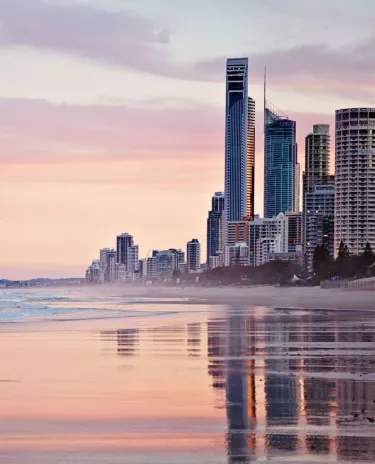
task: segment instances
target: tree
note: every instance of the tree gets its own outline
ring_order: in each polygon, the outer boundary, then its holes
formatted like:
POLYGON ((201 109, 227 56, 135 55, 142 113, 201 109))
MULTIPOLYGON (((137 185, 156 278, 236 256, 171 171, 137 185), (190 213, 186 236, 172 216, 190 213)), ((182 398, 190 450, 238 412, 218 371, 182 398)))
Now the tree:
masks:
POLYGON ((364 266, 367 268, 373 264, 375 263, 375 254, 369 242, 367 242, 364 249, 362 257, 363 257, 364 266))
POLYGON ((319 245, 314 249, 313 263, 313 267, 314 273, 320 277, 324 277, 329 274, 330 270, 330 263, 331 259, 329 253, 329 251, 324 245, 320 246, 319 245))
POLYGON ((338 255, 338 260, 345 260, 349 258, 350 256, 349 248, 348 247, 342 239, 339 246, 338 255))

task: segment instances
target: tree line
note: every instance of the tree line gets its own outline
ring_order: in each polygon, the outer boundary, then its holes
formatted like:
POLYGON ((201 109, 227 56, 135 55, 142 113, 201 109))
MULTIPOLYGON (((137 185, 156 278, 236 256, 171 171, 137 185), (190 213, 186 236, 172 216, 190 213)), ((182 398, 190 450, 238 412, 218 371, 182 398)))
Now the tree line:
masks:
POLYGON ((328 250, 324 245, 315 247, 313 261, 313 269, 315 278, 322 280, 324 280, 335 277, 344 278, 356 278, 369 277, 375 275, 375 254, 370 244, 367 242, 361 254, 357 255, 350 254, 349 249, 343 240, 341 240, 336 260, 330 256, 328 250))

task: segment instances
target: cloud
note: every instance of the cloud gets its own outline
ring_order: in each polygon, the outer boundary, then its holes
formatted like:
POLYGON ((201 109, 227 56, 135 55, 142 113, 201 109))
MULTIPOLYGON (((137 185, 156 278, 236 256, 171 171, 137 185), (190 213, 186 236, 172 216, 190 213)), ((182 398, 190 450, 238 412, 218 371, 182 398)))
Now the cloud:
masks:
POLYGON ((8 164, 43 164, 80 163, 90 161, 105 161, 163 159, 176 160, 204 157, 213 157, 222 151, 224 136, 224 118, 221 110, 207 106, 175 102, 170 106, 165 102, 161 105, 146 102, 138 106, 124 104, 116 105, 60 105, 41 100, 0 99, 0 162, 8 164))
MULTIPOLYGON (((17 0, 7 1, 1 0, 0 5, 0 46, 21 45, 47 49, 70 54, 109 64, 124 66, 134 70, 174 78, 187 80, 220 81, 224 80, 225 56, 213 56, 213 58, 196 62, 176 62, 171 59, 169 52, 170 32, 158 26, 151 21, 124 9, 117 11, 100 9, 87 3, 54 3, 41 0, 17 0)), ((333 48, 327 44, 305 43, 292 47, 284 48, 280 47, 248 53, 239 53, 249 56, 249 67, 251 78, 254 83, 261 83, 264 66, 268 67, 272 86, 290 86, 322 92, 353 94, 368 99, 374 96, 373 90, 375 63, 373 59, 373 52, 375 45, 375 36, 372 36, 360 43, 333 48)))

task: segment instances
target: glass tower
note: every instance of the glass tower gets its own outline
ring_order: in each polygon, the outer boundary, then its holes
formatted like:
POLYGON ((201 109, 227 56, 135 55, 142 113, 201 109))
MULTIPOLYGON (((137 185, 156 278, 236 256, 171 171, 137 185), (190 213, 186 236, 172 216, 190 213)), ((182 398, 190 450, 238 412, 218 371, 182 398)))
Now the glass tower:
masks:
POLYGON ((271 218, 287 211, 294 211, 299 209, 298 201, 299 197, 297 189, 299 185, 299 166, 297 162, 296 122, 291 120, 284 114, 265 99, 265 113, 264 134, 265 144, 264 151, 265 155, 264 188, 264 218, 271 218))
POLYGON ((222 251, 222 219, 224 208, 224 193, 220 192, 216 192, 212 200, 212 208, 208 215, 207 224, 207 265, 209 262, 209 258, 212 256, 218 256, 219 252, 222 251))
POLYGON ((241 221, 244 217, 253 215, 254 207, 254 170, 255 148, 255 102, 248 98, 248 58, 227 59, 226 76, 226 112, 225 155, 225 221, 241 221))

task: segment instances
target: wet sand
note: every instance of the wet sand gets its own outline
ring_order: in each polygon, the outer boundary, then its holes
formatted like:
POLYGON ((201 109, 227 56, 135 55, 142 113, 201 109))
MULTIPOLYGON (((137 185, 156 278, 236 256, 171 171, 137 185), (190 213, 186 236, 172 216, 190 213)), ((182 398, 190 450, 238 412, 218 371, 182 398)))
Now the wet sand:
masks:
MULTIPOLYGON (((82 290, 66 293, 66 299, 48 302, 48 292, 43 292, 43 304, 50 308, 59 308, 59 313, 0 325, 0 463, 85 464, 149 464, 300 463, 375 463, 375 315, 370 311, 348 311, 278 310, 252 304, 211 305, 188 302, 154 301, 135 302, 120 296, 117 291, 105 289, 101 293, 82 290)), ((167 297, 178 298, 171 291, 167 297)))

